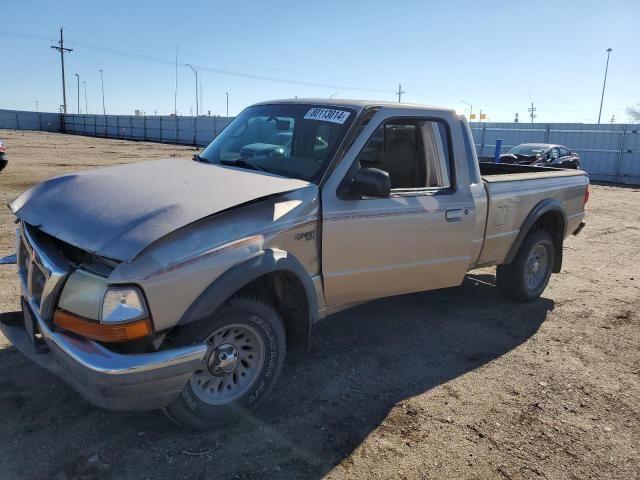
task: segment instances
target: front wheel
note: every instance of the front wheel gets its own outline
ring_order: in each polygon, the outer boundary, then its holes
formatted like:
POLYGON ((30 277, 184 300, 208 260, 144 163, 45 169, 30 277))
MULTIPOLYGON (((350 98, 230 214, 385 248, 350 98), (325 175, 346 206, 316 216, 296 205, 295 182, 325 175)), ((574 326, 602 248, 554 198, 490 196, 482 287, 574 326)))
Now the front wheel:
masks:
POLYGON ((284 363, 286 348, 285 332, 282 319, 270 305, 258 297, 248 296, 235 296, 226 302, 211 318, 187 325, 175 340, 181 344, 208 343, 208 350, 200 368, 195 371, 177 399, 164 409, 165 414, 176 423, 198 429, 209 429, 243 417, 265 398, 275 383, 284 363))
POLYGON ((506 298, 519 302, 529 302, 539 297, 547 286, 551 275, 554 262, 554 247, 551 235, 546 230, 535 230, 527 235, 512 263, 497 266, 497 286, 501 294, 506 298))

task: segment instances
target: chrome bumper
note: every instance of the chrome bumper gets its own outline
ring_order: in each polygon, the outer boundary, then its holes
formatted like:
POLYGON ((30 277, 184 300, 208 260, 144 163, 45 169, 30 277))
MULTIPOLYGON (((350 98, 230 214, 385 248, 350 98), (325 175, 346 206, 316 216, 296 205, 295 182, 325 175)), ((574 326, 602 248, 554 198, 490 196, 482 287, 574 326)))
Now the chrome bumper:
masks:
POLYGON ((113 410, 150 410, 164 407, 174 400, 186 384, 190 376, 197 368, 206 353, 206 346, 203 344, 144 354, 128 355, 114 353, 96 342, 70 334, 53 331, 37 313, 30 311, 23 313, 32 317, 48 348, 44 353, 33 344, 21 318, 0 322, 0 329, 10 342, 25 355, 39 365, 62 378, 91 403, 103 408, 113 410))
POLYGON ((176 398, 204 357, 207 347, 203 344, 150 353, 125 355, 116 353, 91 340, 72 334, 54 331, 52 321, 54 308, 70 270, 68 263, 46 239, 40 241, 30 233, 29 227, 21 223, 17 233, 17 264, 23 301, 23 316, 9 321, 0 321, 0 330, 15 347, 39 365, 59 376, 93 404, 110 410, 149 410, 164 407, 176 398), (32 340, 32 333, 40 333, 44 345, 38 348, 32 340), (25 315, 32 320, 25 322, 25 315))

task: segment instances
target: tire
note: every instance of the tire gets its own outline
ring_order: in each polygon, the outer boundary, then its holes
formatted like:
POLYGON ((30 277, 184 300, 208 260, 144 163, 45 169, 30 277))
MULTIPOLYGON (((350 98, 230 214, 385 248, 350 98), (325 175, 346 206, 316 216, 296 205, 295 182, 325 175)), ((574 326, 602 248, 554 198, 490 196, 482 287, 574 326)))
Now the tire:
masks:
POLYGON ((504 297, 510 300, 523 303, 537 299, 544 291, 549 281, 553 269, 555 249, 551 235, 545 230, 535 230, 528 233, 511 264, 497 265, 497 288, 504 297))
POLYGON ((255 409, 272 389, 282 369, 286 353, 286 341, 284 325, 280 316, 268 303, 256 296, 233 296, 209 318, 187 325, 175 339, 178 344, 185 345, 207 341, 210 347, 203 363, 203 368, 196 371, 177 398, 162 410, 171 420, 180 425, 200 430, 215 428, 247 416, 248 411, 255 409))

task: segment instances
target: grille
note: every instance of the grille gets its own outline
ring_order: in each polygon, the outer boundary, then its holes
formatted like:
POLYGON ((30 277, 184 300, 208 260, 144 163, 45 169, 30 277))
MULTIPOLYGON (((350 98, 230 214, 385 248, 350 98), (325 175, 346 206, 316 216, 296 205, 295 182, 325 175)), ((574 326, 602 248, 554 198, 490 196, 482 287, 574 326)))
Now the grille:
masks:
POLYGON ((39 238, 35 229, 22 222, 17 233, 17 241, 18 249, 17 254, 19 275, 22 285, 23 294, 30 305, 44 320, 52 320, 53 310, 62 286, 69 272, 69 264, 51 242, 39 238))

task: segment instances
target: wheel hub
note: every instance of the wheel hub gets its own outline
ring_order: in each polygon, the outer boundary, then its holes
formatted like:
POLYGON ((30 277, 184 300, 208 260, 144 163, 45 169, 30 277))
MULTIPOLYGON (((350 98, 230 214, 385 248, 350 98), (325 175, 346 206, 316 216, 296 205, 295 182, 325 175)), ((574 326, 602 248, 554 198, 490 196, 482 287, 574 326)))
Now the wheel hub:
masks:
POLYGON ((525 281, 528 287, 532 289, 536 288, 545 280, 546 272, 548 265, 548 259, 546 250, 543 245, 537 244, 532 250, 526 262, 525 281))
POLYGON ((203 341, 209 345, 209 355, 204 360, 201 368, 197 369, 190 379, 190 385, 195 395, 204 402, 210 405, 224 405, 233 401, 247 392, 258 378, 263 367, 265 359, 265 344, 258 332, 254 327, 245 323, 234 323, 219 328, 207 336, 203 341))
POLYGON ((237 369, 239 354, 238 349, 232 344, 225 343, 216 348, 209 357, 208 368, 210 373, 215 376, 223 376, 232 372, 237 369))

